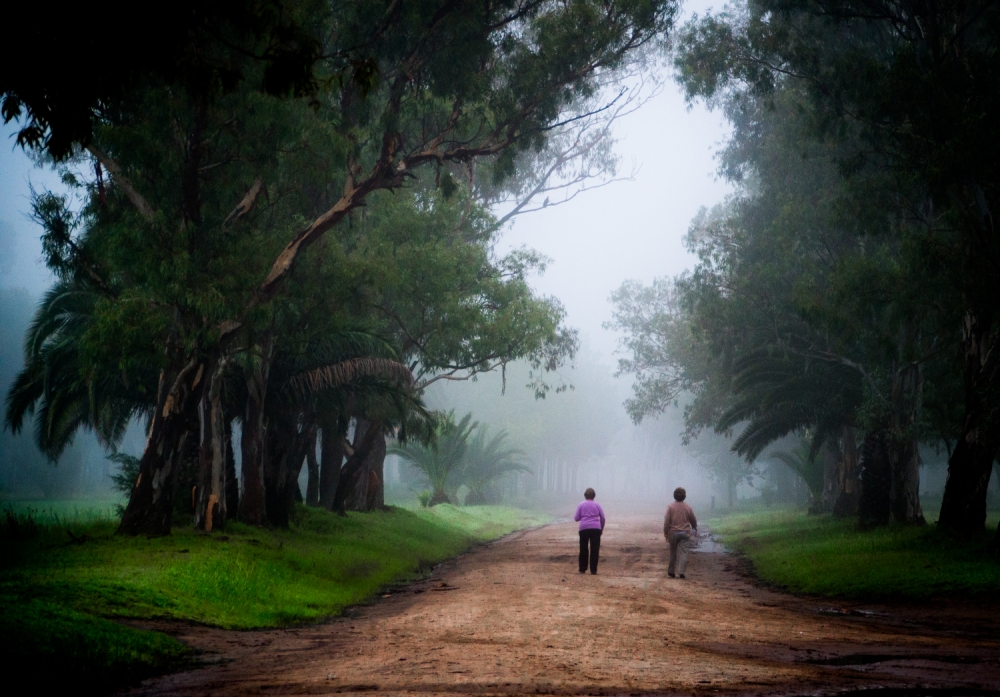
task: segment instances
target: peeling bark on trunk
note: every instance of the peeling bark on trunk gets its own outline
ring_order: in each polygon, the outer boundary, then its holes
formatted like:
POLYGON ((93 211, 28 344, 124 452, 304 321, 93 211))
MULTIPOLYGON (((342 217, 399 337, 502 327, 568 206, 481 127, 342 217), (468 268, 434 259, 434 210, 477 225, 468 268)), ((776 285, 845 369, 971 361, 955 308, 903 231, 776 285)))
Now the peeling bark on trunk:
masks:
POLYGON ((203 365, 194 357, 187 358, 178 354, 172 357, 170 366, 161 371, 156 406, 140 465, 140 470, 118 530, 121 534, 157 536, 169 534, 172 520, 176 478, 190 433, 190 424, 202 389, 203 365))
POLYGON ((857 514, 860 488, 860 466, 855 429, 851 427, 844 427, 842 438, 842 457, 839 471, 840 483, 840 493, 833 508, 834 516, 840 518, 853 516, 857 514))
POLYGON ((199 405, 199 414, 201 430, 199 467, 200 471, 195 519, 195 527, 206 532, 224 528, 227 516, 226 447, 226 422, 221 396, 224 373, 228 360, 217 360, 206 378, 209 388, 203 392, 199 405))
POLYGON ((891 510, 890 506, 891 470, 886 440, 886 433, 884 428, 867 432, 862 445, 860 468, 860 479, 861 487, 858 506, 859 524, 863 529, 886 525, 889 521, 891 510))
POLYGON ((991 313, 970 311, 966 316, 963 332, 965 404, 965 414, 961 434, 949 460, 948 472, 938 524, 958 532, 978 532, 984 530, 986 515, 986 499, 991 470, 1000 442, 996 404, 998 352, 1000 344, 993 330, 993 318, 991 313))

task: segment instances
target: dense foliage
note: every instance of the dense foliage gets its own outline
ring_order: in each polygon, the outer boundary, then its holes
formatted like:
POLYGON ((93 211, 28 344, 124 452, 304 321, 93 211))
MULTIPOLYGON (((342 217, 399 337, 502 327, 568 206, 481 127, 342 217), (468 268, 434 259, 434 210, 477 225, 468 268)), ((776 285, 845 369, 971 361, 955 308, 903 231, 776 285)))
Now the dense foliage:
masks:
POLYGON ((636 421, 690 395, 686 413, 689 429, 738 430, 733 449, 752 462, 772 443, 793 433, 808 438, 809 451, 801 465, 814 491, 816 508, 860 516, 863 525, 923 521, 918 489, 919 443, 948 449, 951 462, 939 524, 958 530, 983 529, 989 472, 998 453, 997 295, 998 249, 993 217, 1000 180, 997 164, 997 9, 992 3, 936 4, 871 0, 753 0, 722 13, 694 19, 681 34, 675 61, 688 94, 724 108, 734 133, 722 156, 720 172, 737 187, 731 200, 693 222, 687 244, 700 260, 693 273, 648 287, 625 285, 616 295, 616 326, 624 331, 631 356, 620 367, 639 378, 629 408, 636 421))
MULTIPOLYGON (((21 144, 60 159, 71 198, 40 191, 34 198, 34 215, 43 226, 45 259, 60 281, 43 300, 29 334, 24 368, 7 399, 7 423, 18 431, 34 417, 38 444, 55 458, 82 427, 91 429, 112 449, 131 420, 146 421, 148 438, 120 529, 124 533, 167 534, 176 510, 192 515, 196 526, 208 531, 236 515, 248 523, 287 525, 303 463, 310 473, 306 502, 337 510, 378 508, 382 503, 382 469, 387 437, 428 439, 434 420, 421 405, 421 390, 436 379, 468 378, 521 358, 533 365, 537 393, 550 389, 545 377, 572 357, 577 343, 557 301, 534 296, 524 279, 544 261, 526 249, 502 257, 492 251, 501 225, 487 207, 508 192, 523 208, 525 180, 539 193, 552 172, 601 157, 600 137, 567 156, 566 129, 602 111, 604 91, 662 40, 677 8, 667 0, 617 0, 613 2, 323 3, 277 0, 238 6, 220 3, 178 8, 179 30, 168 38, 126 48, 136 58, 71 84, 41 64, 4 73, 4 119, 24 115, 21 144), (240 424, 241 476, 235 474, 233 424, 240 424)), ((61 18, 52 27, 53 36, 73 33, 61 18)))

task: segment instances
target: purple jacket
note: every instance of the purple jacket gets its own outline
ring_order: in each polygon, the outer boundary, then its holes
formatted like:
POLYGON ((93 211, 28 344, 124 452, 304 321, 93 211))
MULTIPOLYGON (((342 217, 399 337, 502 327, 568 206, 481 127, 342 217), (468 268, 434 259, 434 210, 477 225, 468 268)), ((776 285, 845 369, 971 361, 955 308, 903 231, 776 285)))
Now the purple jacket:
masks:
POLYGON ((579 530, 596 529, 604 530, 605 522, 605 515, 600 505, 592 500, 585 500, 578 505, 574 518, 574 521, 580 521, 579 530))

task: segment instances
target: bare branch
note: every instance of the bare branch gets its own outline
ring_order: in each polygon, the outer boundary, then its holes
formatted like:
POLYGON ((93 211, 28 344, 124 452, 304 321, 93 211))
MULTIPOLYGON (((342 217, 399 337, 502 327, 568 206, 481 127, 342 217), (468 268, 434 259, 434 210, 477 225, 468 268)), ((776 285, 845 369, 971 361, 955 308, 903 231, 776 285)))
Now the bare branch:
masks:
POLYGON ((146 220, 151 222, 155 215, 153 210, 146 200, 132 185, 128 178, 123 175, 119 166, 115 161, 97 147, 92 144, 85 147, 102 165, 116 181, 118 185, 125 193, 128 198, 146 220))
POLYGON ((508 362, 505 360, 500 360, 484 369, 476 371, 469 372, 463 375, 458 375, 461 371, 469 369, 462 367, 455 368, 445 373, 442 373, 427 380, 420 381, 417 385, 417 390, 419 391, 440 380, 457 381, 466 381, 481 373, 490 372, 499 367, 503 366, 508 362))
POLYGON ((223 224, 225 226, 237 221, 251 210, 255 204, 263 186, 261 178, 257 176, 248 192, 240 202, 226 218, 223 224))

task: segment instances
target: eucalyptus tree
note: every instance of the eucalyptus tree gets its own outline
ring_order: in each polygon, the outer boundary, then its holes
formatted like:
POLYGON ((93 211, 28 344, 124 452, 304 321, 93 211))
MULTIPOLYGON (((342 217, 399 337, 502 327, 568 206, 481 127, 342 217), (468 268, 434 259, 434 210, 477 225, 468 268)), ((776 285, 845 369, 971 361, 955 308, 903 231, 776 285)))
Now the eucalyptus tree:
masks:
MULTIPOLYGON (((436 189, 432 177, 418 177, 410 189, 393 195, 374 193, 364 211, 353 217, 339 239, 326 241, 322 263, 330 268, 323 276, 312 276, 311 265, 292 280, 303 288, 335 278, 335 286, 313 302, 325 308, 306 324, 314 331, 323 324, 322 316, 347 308, 351 316, 391 342, 413 373, 413 387, 419 394, 431 383, 442 380, 466 380, 520 359, 533 360, 541 375, 536 388, 544 390, 544 373, 572 358, 576 345, 575 334, 563 325, 564 312, 556 300, 536 296, 527 284, 527 274, 540 266, 538 256, 524 249, 502 257, 493 252, 500 230, 499 221, 470 195, 468 188, 460 181, 453 190, 436 189)), ((365 427, 370 420, 357 400, 351 412, 330 412, 322 425, 323 461, 335 470, 352 417, 365 427)), ((349 497, 347 507, 366 510, 370 499, 379 507, 382 499, 368 495, 369 483, 383 480, 383 461, 377 457, 368 459, 367 471, 359 476, 357 496, 349 497)), ((333 505, 332 475, 320 497, 327 508, 333 505)))
MULTIPOLYGON (((752 461, 772 442, 791 433, 810 433, 813 459, 832 447, 843 466, 825 473, 823 507, 849 512, 858 496, 855 476, 854 429, 859 428, 885 442, 884 457, 867 465, 893 471, 893 517, 904 522, 921 522, 917 443, 930 435, 922 416, 924 364, 940 355, 943 294, 940 281, 902 241, 911 223, 887 202, 909 193, 904 183, 875 171, 860 169, 849 184, 843 181, 836 164, 852 144, 849 135, 826 139, 815 137, 798 107, 802 94, 793 85, 777 88, 765 100, 746 90, 732 93, 726 109, 735 131, 722 157, 722 172, 740 187, 731 202, 694 220, 686 242, 700 260, 692 274, 647 288, 629 284, 616 294, 616 327, 627 332, 626 345, 633 355, 621 363, 622 371, 637 374, 636 396, 628 403, 634 419, 656 413, 685 393, 693 395, 685 413, 690 433, 709 426, 723 433, 739 427, 733 450, 752 461)), ((889 505, 890 486, 879 493, 889 505)))
POLYGON ((1000 27, 1000 8, 987 0, 965 3, 888 2, 884 0, 755 0, 733 12, 704 17, 684 32, 680 62, 690 94, 714 98, 735 85, 748 85, 760 93, 770 93, 779 85, 794 81, 806 96, 801 105, 820 133, 855 133, 853 148, 842 157, 847 175, 861 166, 874 166, 906 184, 907 194, 893 203, 917 223, 901 233, 906 245, 924 251, 927 268, 939 267, 957 301, 945 311, 953 323, 943 337, 961 335, 960 357, 963 388, 961 424, 949 462, 949 471, 939 524, 962 531, 982 529, 985 519, 985 498, 991 467, 1000 445, 1000 376, 997 372, 1000 308, 995 282, 1000 270, 994 215, 1000 194, 1000 142, 995 129, 1000 111, 997 32, 1000 27))
MULTIPOLYGON (((222 364, 243 348, 306 250, 366 202, 372 192, 402 188, 417 168, 496 156, 498 176, 508 174, 517 151, 542 145, 547 129, 559 121, 565 107, 597 93, 602 79, 627 63, 634 52, 659 38, 672 21, 676 5, 662 0, 621 0, 610 3, 509 2, 411 6, 350 3, 322 9, 310 17, 330 43, 324 47, 319 91, 309 99, 276 100, 248 87, 208 100, 195 93, 163 89, 148 82, 128 94, 124 107, 101 123, 86 149, 111 176, 115 198, 131 203, 132 211, 118 210, 141 252, 158 261, 146 267, 169 291, 156 307, 192 303, 194 310, 161 334, 164 356, 155 409, 138 481, 120 526, 124 533, 166 533, 165 500, 178 443, 222 364), (222 268, 243 270, 236 282, 219 273, 222 268), (207 295, 187 290, 197 278, 207 295), (191 273, 170 273, 178 263, 191 273), (304 185, 305 172, 319 178, 304 185)), ((248 57, 246 71, 265 71, 248 57)))

